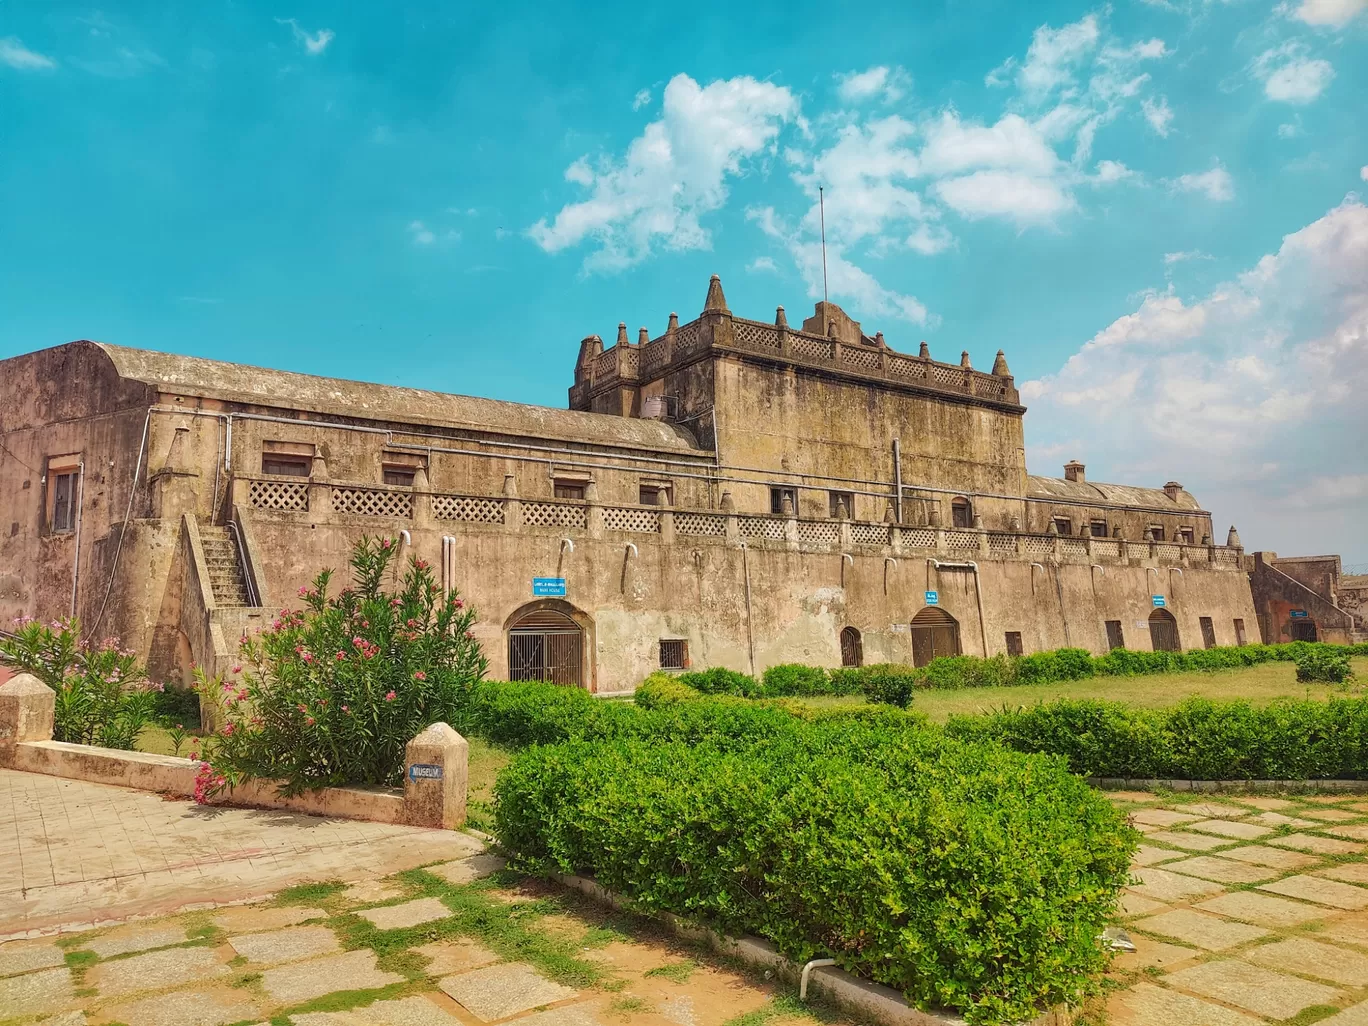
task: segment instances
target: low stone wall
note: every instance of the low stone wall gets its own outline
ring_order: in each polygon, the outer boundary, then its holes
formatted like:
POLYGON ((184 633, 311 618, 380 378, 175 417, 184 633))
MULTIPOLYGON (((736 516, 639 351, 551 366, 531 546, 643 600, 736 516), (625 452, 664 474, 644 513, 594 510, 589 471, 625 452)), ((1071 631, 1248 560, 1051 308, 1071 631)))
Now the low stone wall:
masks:
MULTIPOLYGON (((468 742, 446 723, 435 723, 421 732, 406 746, 406 780, 404 789, 342 787, 324 788, 289 797, 279 796, 275 781, 253 780, 217 795, 210 804, 279 809, 326 816, 443 829, 457 829, 465 822, 468 773, 468 742)), ((54 693, 30 674, 20 674, 0 686, 0 767, 139 789, 192 799, 201 762, 186 758, 52 741, 54 693)))
POLYGON ((1222 792, 1324 792, 1357 793, 1368 792, 1368 780, 1324 779, 1318 780, 1183 780, 1144 778, 1088 778, 1087 782, 1092 786, 1104 790, 1166 791, 1207 793, 1222 792))

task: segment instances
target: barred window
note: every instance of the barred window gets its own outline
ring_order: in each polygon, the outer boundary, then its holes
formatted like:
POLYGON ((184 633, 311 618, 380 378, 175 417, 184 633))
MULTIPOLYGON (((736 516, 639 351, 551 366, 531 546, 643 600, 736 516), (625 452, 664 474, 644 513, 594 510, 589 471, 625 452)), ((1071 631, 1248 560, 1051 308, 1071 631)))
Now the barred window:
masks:
POLYGON ((262 474, 270 476, 310 477, 312 459, 306 456, 292 455, 276 453, 264 453, 262 457, 262 474))
POLYGON ((659 644, 659 662, 660 668, 668 670, 684 670, 687 665, 687 641, 680 639, 660 639, 659 644))

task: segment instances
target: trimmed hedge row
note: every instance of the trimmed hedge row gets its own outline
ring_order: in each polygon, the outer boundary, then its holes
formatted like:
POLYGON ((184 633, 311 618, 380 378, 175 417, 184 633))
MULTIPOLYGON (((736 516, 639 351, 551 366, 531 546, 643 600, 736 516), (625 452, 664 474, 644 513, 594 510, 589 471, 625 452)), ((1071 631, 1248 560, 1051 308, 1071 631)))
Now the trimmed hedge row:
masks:
MULTIPOLYGON (((829 718, 808 722, 775 709, 788 728, 762 737, 660 742, 620 736, 531 748, 517 756, 496 783, 498 837, 530 869, 588 874, 643 906, 699 918, 730 932, 759 934, 798 961, 829 954, 848 970, 897 988, 918 1005, 956 1008, 972 1023, 1018 1021, 1094 989, 1108 958, 1096 939, 1114 913, 1137 839, 1108 801, 1067 773, 1061 760, 1028 757, 991 744, 962 743, 925 728, 895 730, 888 718, 829 718)), ((642 721, 666 711, 744 707, 746 703, 712 699, 637 711, 642 721)))
POLYGON ((728 695, 751 698, 859 694, 861 689, 858 681, 839 671, 829 671, 824 668, 795 663, 770 666, 759 680, 750 675, 718 667, 703 671, 687 672, 675 675, 675 679, 701 693, 711 695, 728 695))
POLYGON ((1368 698, 1286 701, 1258 707, 1244 701, 1217 702, 1194 697, 1170 709, 1143 709, 1101 700, 1062 701, 979 716, 952 717, 944 729, 949 736, 964 740, 996 742, 1023 753, 1046 753, 1064 756, 1072 772, 1093 777, 1234 780, 1368 779, 1368 698))

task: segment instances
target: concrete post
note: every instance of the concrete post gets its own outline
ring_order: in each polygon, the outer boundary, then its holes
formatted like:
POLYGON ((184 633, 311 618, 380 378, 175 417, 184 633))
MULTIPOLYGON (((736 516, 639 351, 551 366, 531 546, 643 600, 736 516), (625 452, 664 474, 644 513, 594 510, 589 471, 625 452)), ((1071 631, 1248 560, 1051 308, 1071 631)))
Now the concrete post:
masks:
POLYGON ((596 482, 592 480, 585 485, 585 499, 587 504, 586 515, 586 522, 589 538, 602 538, 605 530, 603 508, 600 504, 596 482))
POLYGON ((55 693, 37 678, 29 673, 21 673, 0 686, 0 766, 12 765, 15 744, 27 741, 47 741, 53 738, 55 693))
POLYGON ((662 545, 673 545, 675 541, 675 532, 674 511, 668 504, 665 497, 666 493, 662 491, 658 494, 659 516, 659 531, 662 545))
POLYGON ((504 521, 505 527, 516 530, 522 527, 522 510, 516 485, 516 477, 511 473, 506 473, 503 486, 504 504, 504 521))
POLYGON ((433 519, 432 499, 430 483, 426 469, 420 466, 416 469, 412 485, 412 517, 415 528, 424 529, 431 527, 433 519))
POLYGON ((441 829, 457 829, 466 821, 468 773, 468 742, 445 722, 431 724, 407 744, 405 753, 404 820, 410 825, 441 829))
POLYGON ((308 493, 308 520, 314 523, 325 523, 331 520, 333 515, 332 507, 331 486, 328 479, 328 469, 323 456, 315 456, 312 462, 311 475, 307 485, 308 493))

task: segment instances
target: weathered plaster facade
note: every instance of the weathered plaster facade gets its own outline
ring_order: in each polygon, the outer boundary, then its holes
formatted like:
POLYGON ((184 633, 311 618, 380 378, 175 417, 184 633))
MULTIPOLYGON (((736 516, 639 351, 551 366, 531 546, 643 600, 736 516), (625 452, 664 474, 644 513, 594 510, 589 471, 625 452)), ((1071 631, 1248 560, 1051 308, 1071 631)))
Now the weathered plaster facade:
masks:
POLYGON ((734 318, 714 278, 700 318, 632 344, 623 325, 611 349, 593 335, 581 342, 568 411, 301 375, 80 341, 0 362, 0 617, 78 613, 90 631, 120 634, 169 679, 195 663, 223 671, 243 630, 265 621, 323 566, 344 567, 351 544, 363 534, 399 536, 475 604, 494 675, 510 674, 510 634, 532 610, 577 635, 582 653, 570 676, 599 692, 625 692, 668 657, 755 671, 785 660, 839 665, 843 629, 857 629, 863 661, 924 659, 914 621, 936 591, 936 608, 954 617, 960 650, 976 654, 1075 645, 1104 652, 1118 630, 1129 648, 1151 647, 1149 623, 1160 595, 1183 647, 1237 643, 1236 621, 1257 623, 1237 537, 1215 545, 1210 515, 1177 483, 1154 489, 1091 483, 1076 463, 1060 479, 1028 475, 1024 462, 1023 409, 1002 352, 989 372, 897 352, 828 303, 798 328, 734 318), (565 578, 566 596, 537 601, 533 577, 565 578), (53 506, 75 486, 69 524, 53 506))
POLYGON ((1364 638, 1364 589, 1355 582, 1363 578, 1342 578, 1340 557, 1336 555, 1280 557, 1274 552, 1254 552, 1250 578, 1262 640, 1269 645, 1297 640, 1316 640, 1339 643, 1351 643, 1364 638))

